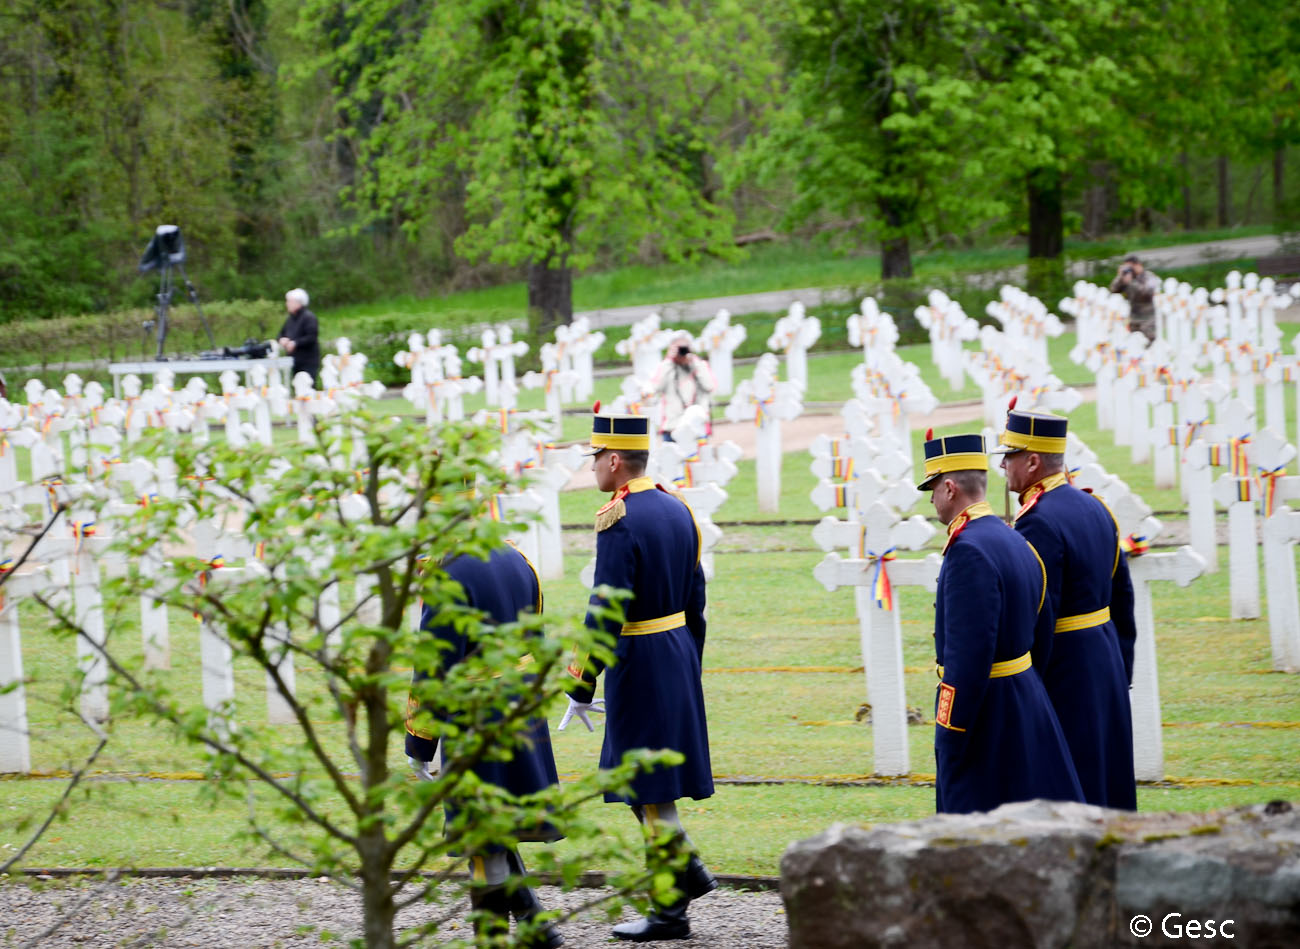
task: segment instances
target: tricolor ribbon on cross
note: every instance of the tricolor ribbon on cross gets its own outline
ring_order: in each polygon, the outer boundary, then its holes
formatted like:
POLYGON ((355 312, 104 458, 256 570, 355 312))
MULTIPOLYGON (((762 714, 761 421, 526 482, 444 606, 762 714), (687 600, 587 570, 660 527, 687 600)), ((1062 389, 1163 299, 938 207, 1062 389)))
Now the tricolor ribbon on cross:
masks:
POLYGON ((1121 547, 1129 558, 1141 556, 1149 551, 1149 543, 1145 535, 1135 535, 1131 534, 1121 541, 1121 547))
POLYGON ((95 521, 90 521, 82 522, 73 520, 70 524, 71 533, 74 540, 74 557, 79 555, 84 538, 95 535, 95 521))
POLYGON ((892 587, 886 567, 886 563, 897 559, 895 552, 897 547, 890 547, 881 554, 877 554, 873 551, 867 551, 867 558, 869 562, 874 562, 874 573, 871 584, 872 596, 877 606, 885 610, 892 611, 893 605, 892 587))
POLYGON ((50 513, 55 515, 60 509, 56 488, 65 484, 60 478, 47 479, 42 481, 42 485, 46 487, 48 494, 48 501, 50 513))
MULTIPOLYGON (((223 554, 218 554, 206 562, 205 568, 198 571, 198 577, 199 585, 201 590, 205 588, 207 583, 208 577, 211 571, 222 568, 225 564, 223 554)), ((201 620, 201 613, 197 610, 192 613, 194 620, 201 620)))
MULTIPOLYGON (((0 561, 0 576, 13 570, 13 561, 11 557, 0 561)), ((4 609, 5 603, 5 599, 2 585, 0 585, 0 612, 4 609)))
POLYGON ((1285 476, 1285 464, 1272 469, 1266 469, 1261 466, 1258 470, 1258 479, 1262 487, 1261 496, 1263 511, 1263 517, 1268 518, 1273 514, 1275 508, 1277 484, 1279 478, 1285 476))
POLYGON ((217 480, 214 476, 186 475, 183 480, 195 482, 197 493, 201 493, 205 483, 217 480))
POLYGON ((1233 438, 1229 439, 1230 456, 1229 460, 1230 466, 1230 472, 1234 477, 1243 478, 1249 478, 1249 468, 1247 452, 1247 447, 1251 441, 1251 435, 1248 434, 1239 438, 1233 438))
POLYGON ((755 425, 762 425, 763 417, 765 413, 764 407, 773 404, 775 400, 775 395, 761 400, 751 395, 750 400, 755 407, 755 425))

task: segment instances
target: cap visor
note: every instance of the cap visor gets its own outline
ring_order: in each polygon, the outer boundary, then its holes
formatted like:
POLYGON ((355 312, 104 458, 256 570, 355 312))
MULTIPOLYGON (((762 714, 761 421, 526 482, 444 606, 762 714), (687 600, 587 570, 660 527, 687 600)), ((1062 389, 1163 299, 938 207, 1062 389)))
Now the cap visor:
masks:
POLYGON ((942 476, 944 472, 937 472, 928 476, 916 485, 916 490, 921 491, 928 491, 933 490, 935 484, 942 476))
POLYGON ((590 457, 595 455, 602 451, 606 450, 604 446, 591 446, 589 445, 584 448, 581 453, 582 455, 590 457))
POLYGON ((1017 446, 999 445, 987 450, 989 455, 1007 455, 1028 450, 1017 446))

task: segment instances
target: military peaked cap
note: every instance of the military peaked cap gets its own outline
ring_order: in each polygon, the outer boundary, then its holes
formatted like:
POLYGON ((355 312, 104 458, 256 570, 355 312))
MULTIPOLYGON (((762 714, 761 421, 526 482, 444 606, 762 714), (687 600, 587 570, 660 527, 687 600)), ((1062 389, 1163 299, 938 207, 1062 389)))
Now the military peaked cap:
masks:
POLYGON ((1068 420, 1054 415, 1012 410, 1008 413, 1006 428, 1001 437, 999 447, 993 451, 997 454, 1006 454, 1021 451, 1029 451, 1048 454, 1063 454, 1066 450, 1068 420))
POLYGON ((648 451, 650 447, 649 418, 644 416, 624 415, 609 415, 593 414, 589 455, 607 449, 638 450, 648 451))
POLYGON ((986 451, 983 436, 979 434, 960 434, 951 436, 927 439, 924 444, 924 477, 917 486, 918 490, 930 490, 942 474, 964 470, 988 470, 988 455, 986 451))

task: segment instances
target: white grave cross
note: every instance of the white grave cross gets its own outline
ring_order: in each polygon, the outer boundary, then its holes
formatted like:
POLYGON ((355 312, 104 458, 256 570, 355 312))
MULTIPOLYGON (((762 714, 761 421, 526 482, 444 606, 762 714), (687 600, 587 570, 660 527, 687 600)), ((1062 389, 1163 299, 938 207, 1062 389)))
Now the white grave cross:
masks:
POLYGON ((1204 560, 1187 544, 1171 552, 1147 553, 1147 547, 1161 530, 1160 522, 1150 515, 1150 508, 1119 481, 1111 484, 1110 504, 1126 546, 1134 596, 1134 616, 1136 631, 1131 693, 1135 773, 1138 780, 1164 780, 1164 772, 1161 712, 1151 582, 1173 581, 1183 588, 1204 573, 1204 560))
POLYGON ((935 553, 918 560, 894 560, 896 548, 914 549, 925 544, 934 533, 932 526, 915 518, 900 522, 896 513, 879 501, 869 507, 858 529, 858 547, 865 556, 845 559, 831 552, 814 568, 814 576, 830 592, 841 586, 854 586, 859 609, 861 645, 866 675, 868 698, 871 703, 876 774, 904 775, 911 771, 903 667, 900 608, 875 594, 887 582, 889 588, 912 585, 935 590, 942 560, 935 553))
POLYGON ((1252 453, 1259 481, 1261 513, 1264 518, 1263 553, 1273 667, 1277 671, 1300 672, 1300 605, 1298 601, 1294 553, 1291 548, 1296 539, 1291 529, 1294 522, 1293 513, 1286 505, 1287 500, 1300 499, 1300 477, 1285 475, 1286 467, 1296 459, 1296 449, 1266 427, 1255 439, 1252 453))

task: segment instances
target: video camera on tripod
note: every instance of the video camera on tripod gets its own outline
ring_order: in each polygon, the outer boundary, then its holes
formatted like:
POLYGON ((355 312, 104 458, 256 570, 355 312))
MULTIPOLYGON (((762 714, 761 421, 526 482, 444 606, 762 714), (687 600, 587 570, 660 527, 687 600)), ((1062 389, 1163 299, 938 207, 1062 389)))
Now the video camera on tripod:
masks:
POLYGON ((211 345, 215 348, 215 341, 210 327, 202 311, 197 292, 184 268, 186 254, 183 236, 178 225, 159 225, 149 243, 139 264, 138 272, 142 274, 155 270, 160 271, 160 286, 156 298, 155 319, 143 322, 142 327, 146 334, 151 330, 155 331, 157 346, 155 361, 165 361, 164 346, 169 327, 168 316, 174 290, 173 268, 179 270, 190 301, 194 304, 211 345))

